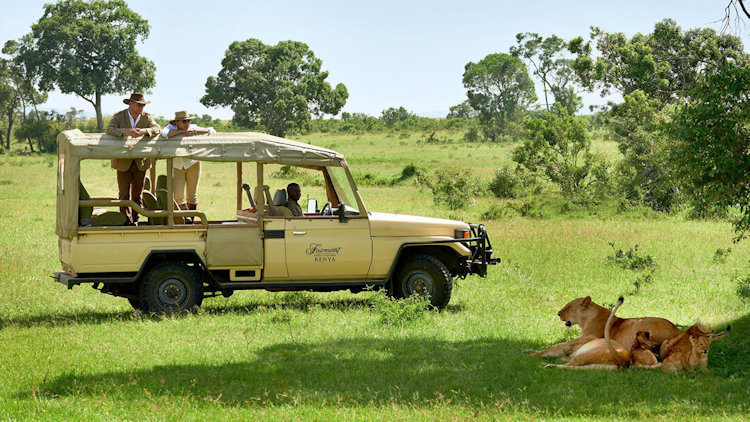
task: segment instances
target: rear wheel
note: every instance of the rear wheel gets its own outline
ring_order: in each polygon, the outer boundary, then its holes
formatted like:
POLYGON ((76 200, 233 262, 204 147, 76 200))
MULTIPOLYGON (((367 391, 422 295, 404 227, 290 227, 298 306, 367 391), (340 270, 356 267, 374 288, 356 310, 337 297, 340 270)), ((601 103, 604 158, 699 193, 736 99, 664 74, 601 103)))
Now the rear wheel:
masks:
POLYGON ((431 305, 439 309, 445 308, 450 300, 452 292, 452 278, 448 269, 440 260, 430 255, 414 255, 401 265, 394 279, 394 295, 399 298, 405 298, 417 294, 421 296, 429 297, 431 305))
POLYGON ((194 269, 180 262, 163 262, 150 269, 140 284, 139 293, 141 305, 145 311, 154 312, 176 311, 187 310, 201 305, 203 297, 203 286, 199 276, 194 269))

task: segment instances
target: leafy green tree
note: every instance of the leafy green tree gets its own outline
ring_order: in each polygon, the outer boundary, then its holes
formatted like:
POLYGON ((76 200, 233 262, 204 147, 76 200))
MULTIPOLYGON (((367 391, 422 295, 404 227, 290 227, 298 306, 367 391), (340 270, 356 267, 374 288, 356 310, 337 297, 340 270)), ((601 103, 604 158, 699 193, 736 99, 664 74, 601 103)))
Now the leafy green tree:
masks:
POLYGON ((669 211, 676 202, 678 191, 673 175, 674 166, 668 156, 669 141, 664 131, 666 119, 659 100, 648 98, 643 91, 637 90, 632 93, 625 95, 623 103, 613 106, 609 114, 609 123, 623 158, 617 165, 618 183, 621 191, 627 199, 640 203, 658 211, 669 211))
POLYGON ((93 105, 97 117, 97 131, 103 131, 101 96, 108 94, 143 91, 155 86, 155 65, 149 60, 139 55, 135 45, 146 38, 150 32, 148 22, 130 9, 124 0, 62 0, 52 4, 45 4, 43 16, 32 26, 31 45, 23 44, 19 57, 26 66, 39 76, 38 87, 43 91, 48 91, 56 87, 63 93, 74 93, 93 105))
POLYGON ((446 117, 448 119, 465 118, 470 119, 475 117, 477 113, 469 104, 468 101, 464 101, 456 105, 450 107, 449 112, 446 117))
POLYGON ((567 45, 564 40, 554 35, 544 38, 537 34, 528 32, 516 34, 517 46, 510 47, 510 53, 514 56, 519 57, 530 63, 532 67, 532 72, 542 83, 547 112, 552 110, 551 106, 555 102, 559 102, 570 114, 574 114, 582 105, 582 100, 577 94, 573 84, 575 80, 575 73, 572 66, 573 59, 566 57, 567 45), (554 101, 550 102, 548 93, 553 95, 554 101))
POLYGON ((255 39, 231 43, 222 62, 222 68, 216 77, 210 76, 206 82, 206 93, 200 100, 206 106, 228 106, 234 111, 234 123, 253 128, 259 121, 271 134, 284 137, 287 132, 307 128, 311 119, 311 113, 317 116, 325 114, 337 115, 345 104, 348 94, 346 87, 340 83, 333 89, 326 79, 329 73, 321 70, 322 62, 305 43, 294 41, 284 41, 272 46, 255 39))
POLYGON ((34 86, 39 80, 39 75, 22 60, 22 52, 32 44, 30 35, 26 35, 19 41, 7 41, 3 47, 2 53, 10 56, 10 59, 3 59, 3 63, 6 70, 6 81, 12 91, 9 95, 9 103, 13 106, 5 110, 9 120, 8 135, 8 147, 11 133, 11 123, 16 113, 20 112, 22 126, 23 130, 18 139, 26 138, 29 144, 30 150, 34 151, 29 125, 29 120, 32 115, 38 122, 41 118, 37 105, 45 102, 47 98, 46 93, 40 93, 34 86))
POLYGON ((722 207, 739 207, 740 215, 734 227, 741 236, 750 230, 750 63, 746 61, 737 61, 713 68, 697 81, 690 93, 690 101, 679 107, 670 126, 670 133, 674 139, 672 159, 677 165, 677 173, 692 196, 702 202, 722 207))
POLYGON ((400 122, 405 122, 411 118, 416 117, 415 114, 410 112, 402 106, 398 108, 391 107, 387 109, 382 111, 381 118, 388 128, 392 128, 396 124, 400 122))
POLYGON ((6 125, 3 129, 6 129, 5 133, 0 133, 0 147, 4 144, 5 148, 9 150, 12 130, 16 114, 20 101, 14 86, 9 65, 7 60, 0 59, 0 121, 7 120, 6 125), (2 135, 6 135, 4 140, 2 135))
POLYGON ((534 85, 528 74, 526 67, 520 58, 505 54, 490 54, 477 63, 469 62, 465 67, 465 71, 463 75, 463 84, 467 91, 468 101, 471 107, 478 112, 478 116, 486 137, 495 142, 498 136, 505 128, 507 121, 517 113, 526 110, 528 106, 537 100, 534 90, 534 85))
POLYGON ((583 86, 590 90, 601 89, 602 95, 606 95, 613 91, 626 95, 638 90, 643 91, 648 97, 657 99, 663 104, 668 104, 684 97, 707 67, 739 59, 745 56, 742 43, 738 37, 727 34, 717 34, 715 30, 708 28, 697 28, 685 31, 669 18, 655 24, 654 31, 649 34, 635 34, 630 40, 624 33, 608 33, 596 27, 591 27, 591 38, 596 41, 596 47, 599 53, 595 59, 592 54, 591 42, 585 42, 579 37, 569 43, 569 50, 577 55, 574 68, 583 86))
POLYGON ((606 173, 606 162, 600 158, 591 153, 591 143, 584 126, 580 119, 569 115, 561 105, 556 104, 557 111, 544 113, 543 117, 530 117, 526 119, 527 139, 513 151, 513 160, 529 171, 539 174, 551 182, 559 186, 563 194, 567 196, 580 196, 586 193, 587 189, 597 182, 601 182, 606 173), (592 177, 593 173, 600 177, 592 177))

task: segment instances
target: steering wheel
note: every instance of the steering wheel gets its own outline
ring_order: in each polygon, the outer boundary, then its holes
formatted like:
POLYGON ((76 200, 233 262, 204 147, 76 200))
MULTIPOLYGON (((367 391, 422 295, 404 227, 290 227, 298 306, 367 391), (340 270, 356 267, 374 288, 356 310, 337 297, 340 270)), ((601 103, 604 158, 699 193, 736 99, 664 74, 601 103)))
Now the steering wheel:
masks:
POLYGON ((323 207, 320 212, 320 215, 323 216, 329 216, 333 215, 331 202, 327 202, 323 207))

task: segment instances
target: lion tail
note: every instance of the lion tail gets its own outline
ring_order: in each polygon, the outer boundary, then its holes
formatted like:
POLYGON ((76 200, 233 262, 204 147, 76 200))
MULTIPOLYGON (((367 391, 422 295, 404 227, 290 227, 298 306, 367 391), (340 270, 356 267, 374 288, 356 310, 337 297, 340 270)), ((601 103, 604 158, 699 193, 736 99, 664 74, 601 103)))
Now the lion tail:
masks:
POLYGON ((611 343, 610 334, 610 328, 616 312, 620 305, 624 302, 624 297, 619 297, 609 316, 606 323, 604 333, 606 343, 609 350, 622 367, 626 367, 629 366, 630 362, 624 359, 614 348, 611 343))

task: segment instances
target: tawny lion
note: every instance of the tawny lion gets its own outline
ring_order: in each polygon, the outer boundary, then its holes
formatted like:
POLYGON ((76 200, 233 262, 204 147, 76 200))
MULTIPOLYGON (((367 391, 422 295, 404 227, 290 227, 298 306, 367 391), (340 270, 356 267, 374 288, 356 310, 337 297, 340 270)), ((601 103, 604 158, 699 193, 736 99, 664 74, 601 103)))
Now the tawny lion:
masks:
POLYGON ((617 342, 610 339, 610 329, 617 310, 623 302, 623 298, 621 296, 610 313, 604 328, 604 338, 593 339, 589 341, 572 353, 569 361, 564 364, 548 364, 544 367, 554 367, 562 369, 574 369, 578 370, 601 369, 611 370, 625 368, 630 366, 632 359, 630 351, 617 342))
MULTIPOLYGON (((591 340, 604 338, 604 331, 610 311, 595 303, 594 303, 589 296, 575 299, 570 302, 557 313, 566 326, 570 327, 577 324, 581 326, 581 334, 577 339, 567 342, 559 343, 542 350, 527 349, 527 353, 544 357, 556 357, 566 359, 591 340)), ((636 341, 636 334, 640 331, 649 332, 651 340, 657 345, 682 333, 673 323, 663 318, 624 318, 614 317, 611 326, 611 339, 620 344, 630 347, 636 341)))
POLYGON ((708 355, 710 343, 720 338, 729 333, 731 327, 727 327, 727 330, 718 334, 697 322, 682 334, 661 344, 660 354, 664 359, 661 368, 663 372, 677 372, 681 370, 707 370, 708 360, 708 355))

